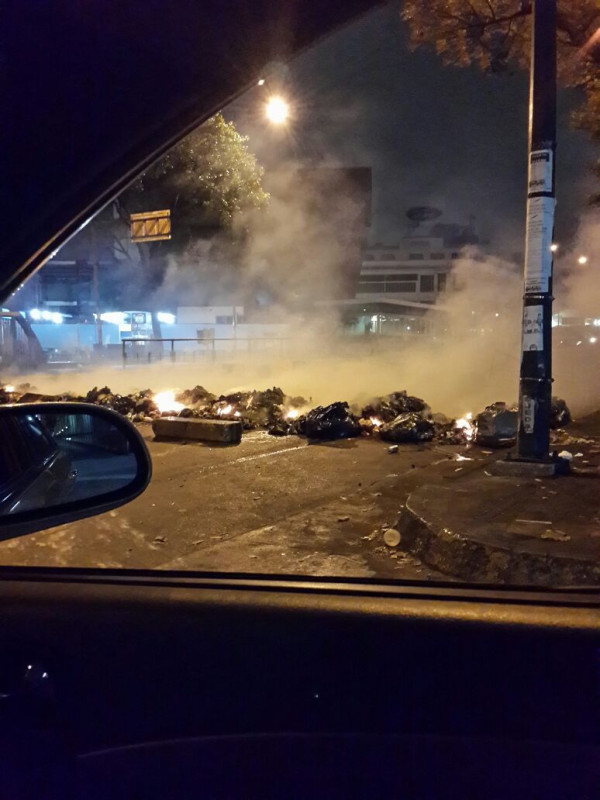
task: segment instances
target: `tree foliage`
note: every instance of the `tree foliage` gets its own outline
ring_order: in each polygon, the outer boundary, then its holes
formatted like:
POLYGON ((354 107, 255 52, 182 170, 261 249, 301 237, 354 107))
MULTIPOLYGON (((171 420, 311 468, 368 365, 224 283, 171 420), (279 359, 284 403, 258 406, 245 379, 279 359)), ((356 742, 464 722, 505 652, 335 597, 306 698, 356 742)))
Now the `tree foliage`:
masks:
MULTIPOLYGON (((460 66, 477 65, 485 71, 495 73, 504 72, 516 67, 527 67, 530 59, 532 30, 532 0, 404 0, 402 18, 409 24, 412 46, 431 45, 445 63, 460 66)), ((582 89, 584 99, 580 109, 575 112, 573 119, 576 125, 590 134, 595 141, 600 141, 600 0, 558 0, 557 21, 558 73, 562 85, 582 89)))
POLYGON ((182 140, 161 159, 151 166, 120 198, 121 208, 127 213, 139 212, 167 208, 171 210, 174 242, 185 246, 194 235, 201 235, 202 231, 230 230, 244 214, 265 205, 269 197, 262 188, 263 170, 247 146, 248 139, 240 134, 232 123, 227 122, 219 112, 182 140))

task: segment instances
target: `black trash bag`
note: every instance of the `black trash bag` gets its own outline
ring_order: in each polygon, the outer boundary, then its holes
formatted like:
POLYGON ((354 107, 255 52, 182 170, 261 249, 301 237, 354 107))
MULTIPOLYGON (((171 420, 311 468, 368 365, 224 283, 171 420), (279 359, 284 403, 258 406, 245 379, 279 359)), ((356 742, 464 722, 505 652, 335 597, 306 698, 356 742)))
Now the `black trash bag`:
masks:
POLYGON ((307 414, 302 414, 293 422, 293 426, 297 435, 305 437, 307 436, 306 429, 306 424, 307 414))
POLYGON ((218 399, 216 403, 218 406, 231 405, 237 408, 245 408, 250 404, 252 393, 248 391, 241 391, 225 395, 221 395, 218 399))
POLYGON ((361 418, 366 419, 376 418, 382 422, 391 422, 398 414, 389 404, 386 398, 380 398, 380 399, 372 401, 363 408, 361 412, 361 418))
POLYGON ((325 407, 319 406, 311 410, 303 421, 302 426, 305 436, 311 439, 332 440, 355 437, 361 435, 361 428, 357 419, 350 413, 348 403, 337 401, 325 407))
POLYGON ((505 402, 496 402, 486 407, 483 412, 477 414, 474 420, 475 433, 474 438, 475 443, 487 447, 495 448, 509 446, 516 442, 518 427, 518 410, 507 406, 505 402))
POLYGON ((191 389, 187 389, 176 395, 175 399, 179 402, 183 403, 188 406, 201 404, 205 406, 214 403, 216 400, 216 396, 200 385, 197 385, 191 389))
POLYGON ((101 388, 95 387, 88 392, 86 396, 86 402, 90 403, 94 403, 101 402, 112 395, 112 393, 109 387, 106 386, 101 388))
POLYGON ((274 406, 279 406, 283 404, 285 396, 282 390, 278 387, 274 387, 263 391, 255 391, 251 393, 251 406, 258 408, 271 408, 274 406))
POLYGON ((135 399, 132 397, 127 395, 123 396, 119 395, 112 395, 107 401, 105 405, 110 408, 116 411, 124 416, 135 413, 136 403, 135 399))
POLYGON ((158 407, 153 399, 152 392, 149 390, 145 390, 134 395, 135 405, 135 412, 144 416, 148 416, 153 413, 158 413, 159 411, 158 407))
POLYGON ((392 422, 387 423, 379 428, 380 436, 382 440, 396 443, 416 443, 430 441, 434 438, 435 432, 435 425, 431 420, 423 417, 420 413, 414 412, 409 412, 398 415, 392 422))
POLYGON ((269 435, 276 436, 288 436, 297 434, 296 420, 288 420, 282 417, 280 417, 267 424, 267 431, 269 435))
POLYGON ((550 424, 550 428, 555 429, 564 427, 569 424, 572 420, 571 414, 566 402, 562 399, 553 396, 551 401, 550 424))
POLYGON ((388 397, 389 405, 396 410, 398 415, 407 412, 422 412, 427 408, 426 403, 420 398, 407 395, 406 389, 404 391, 391 393, 388 397))
POLYGON ((397 416, 409 412, 422 412, 428 407, 424 400, 407 394, 406 390, 403 391, 395 392, 383 397, 375 399, 363 408, 361 413, 361 417, 366 419, 372 417, 376 417, 385 423, 393 422, 397 416))

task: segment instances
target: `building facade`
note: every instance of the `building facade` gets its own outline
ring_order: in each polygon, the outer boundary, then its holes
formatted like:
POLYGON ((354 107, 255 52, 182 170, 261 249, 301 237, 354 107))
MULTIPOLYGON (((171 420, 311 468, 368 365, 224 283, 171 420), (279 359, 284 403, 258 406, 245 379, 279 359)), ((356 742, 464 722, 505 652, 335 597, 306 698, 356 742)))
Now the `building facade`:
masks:
POLYGON ((434 209, 416 208, 409 211, 407 215, 412 223, 408 233, 399 244, 389 245, 378 243, 363 250, 361 271, 357 287, 356 297, 366 301, 391 299, 433 304, 453 286, 453 269, 465 246, 479 243, 472 223, 466 226, 436 222, 437 218, 441 213, 434 209))
POLYGON ((460 257, 460 248, 453 245, 447 245, 441 237, 419 237, 404 240, 402 244, 388 246, 379 244, 366 248, 363 254, 361 271, 357 287, 357 299, 371 300, 383 296, 390 298, 426 303, 433 303, 451 287, 453 266, 460 257))

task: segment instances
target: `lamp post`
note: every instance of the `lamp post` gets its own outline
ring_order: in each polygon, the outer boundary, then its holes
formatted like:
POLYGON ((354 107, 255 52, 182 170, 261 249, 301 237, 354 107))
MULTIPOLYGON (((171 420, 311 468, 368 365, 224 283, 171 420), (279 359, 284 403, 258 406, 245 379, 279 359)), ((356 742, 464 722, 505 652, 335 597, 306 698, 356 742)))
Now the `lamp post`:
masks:
POLYGON ((290 111, 288 102, 280 96, 276 95, 271 97, 270 97, 266 104, 265 113, 268 120, 275 125, 281 125, 288 121, 290 111))

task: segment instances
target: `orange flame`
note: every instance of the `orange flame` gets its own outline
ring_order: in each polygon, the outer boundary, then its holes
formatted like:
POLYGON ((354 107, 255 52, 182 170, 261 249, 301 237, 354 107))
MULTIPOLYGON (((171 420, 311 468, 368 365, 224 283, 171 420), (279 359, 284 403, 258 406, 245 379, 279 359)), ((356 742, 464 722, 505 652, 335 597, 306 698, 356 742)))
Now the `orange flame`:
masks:
POLYGON ((474 427, 472 423, 472 413, 468 412, 463 418, 457 419, 454 423, 454 428, 464 431, 465 437, 469 442, 473 437, 475 432, 474 427))
POLYGON ((159 409, 162 413, 169 412, 178 412, 185 408, 183 404, 175 400, 175 392, 172 390, 167 390, 154 395, 153 399, 159 409))

